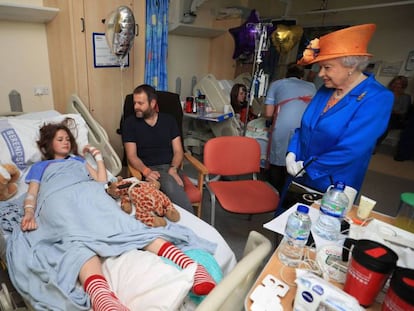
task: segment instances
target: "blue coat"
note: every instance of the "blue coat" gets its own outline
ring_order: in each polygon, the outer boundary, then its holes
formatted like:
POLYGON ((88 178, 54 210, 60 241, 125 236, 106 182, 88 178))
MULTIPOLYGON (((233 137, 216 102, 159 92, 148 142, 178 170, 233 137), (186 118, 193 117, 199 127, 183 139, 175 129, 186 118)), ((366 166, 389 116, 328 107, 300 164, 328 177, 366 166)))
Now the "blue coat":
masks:
POLYGON ((334 106, 323 114, 323 110, 334 89, 321 87, 308 106, 302 118, 301 127, 297 129, 289 144, 288 151, 296 154, 296 161, 302 160, 306 163, 312 159, 314 159, 306 169, 306 174, 296 181, 323 192, 334 182, 341 181, 359 191, 361 187, 370 159, 378 138, 383 134, 387 127, 393 103, 393 94, 383 86, 375 80, 374 76, 370 76, 352 90, 334 106))

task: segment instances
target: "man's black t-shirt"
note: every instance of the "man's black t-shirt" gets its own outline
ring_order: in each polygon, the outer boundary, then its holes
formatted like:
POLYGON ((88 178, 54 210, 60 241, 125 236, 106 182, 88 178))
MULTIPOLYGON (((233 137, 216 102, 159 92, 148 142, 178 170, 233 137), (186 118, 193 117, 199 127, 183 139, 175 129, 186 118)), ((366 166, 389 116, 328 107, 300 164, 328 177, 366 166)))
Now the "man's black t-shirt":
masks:
POLYGON ((167 114, 159 113, 157 121, 155 125, 151 126, 146 123, 143 118, 138 118, 134 115, 129 116, 124 122, 122 130, 122 137, 123 143, 130 142, 136 143, 138 157, 143 161, 145 165, 150 166, 165 164, 170 164, 173 157, 172 140, 180 135, 176 120, 171 115, 167 114))

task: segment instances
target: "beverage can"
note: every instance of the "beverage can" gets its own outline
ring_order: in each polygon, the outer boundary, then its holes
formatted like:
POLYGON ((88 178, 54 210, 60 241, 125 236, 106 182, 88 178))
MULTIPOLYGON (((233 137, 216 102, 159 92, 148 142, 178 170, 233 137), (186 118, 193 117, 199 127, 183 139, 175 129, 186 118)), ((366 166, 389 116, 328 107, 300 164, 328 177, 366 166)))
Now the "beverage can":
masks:
POLYGON ((193 97, 186 97, 185 110, 186 113, 192 113, 193 109, 193 105, 194 101, 193 97))

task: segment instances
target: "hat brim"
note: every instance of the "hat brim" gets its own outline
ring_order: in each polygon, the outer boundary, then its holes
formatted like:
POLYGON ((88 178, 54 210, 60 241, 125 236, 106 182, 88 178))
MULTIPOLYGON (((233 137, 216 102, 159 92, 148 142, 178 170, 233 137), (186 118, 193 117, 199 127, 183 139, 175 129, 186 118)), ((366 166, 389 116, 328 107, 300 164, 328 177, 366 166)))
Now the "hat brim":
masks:
POLYGON ((327 60, 344 57, 349 56, 365 56, 372 57, 373 55, 369 53, 362 53, 360 52, 356 53, 343 53, 324 55, 319 55, 313 60, 309 62, 304 62, 302 57, 297 63, 300 65, 308 65, 316 63, 327 60))

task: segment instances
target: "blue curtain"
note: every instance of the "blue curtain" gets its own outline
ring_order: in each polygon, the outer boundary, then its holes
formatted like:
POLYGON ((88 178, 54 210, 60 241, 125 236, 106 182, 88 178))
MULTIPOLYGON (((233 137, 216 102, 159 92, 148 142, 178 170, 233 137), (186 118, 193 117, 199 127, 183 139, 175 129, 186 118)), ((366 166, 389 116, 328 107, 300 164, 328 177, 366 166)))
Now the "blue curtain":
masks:
POLYGON ((169 0, 146 0, 146 48, 145 79, 145 83, 153 86, 158 90, 164 91, 168 90, 167 69, 168 32, 168 10, 169 0))

